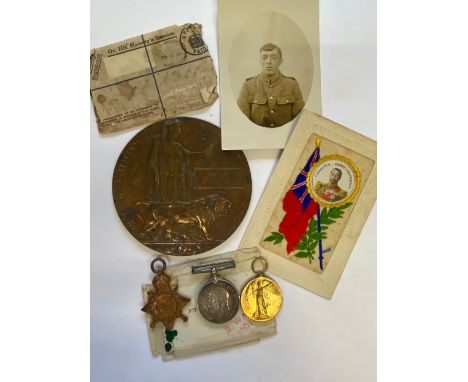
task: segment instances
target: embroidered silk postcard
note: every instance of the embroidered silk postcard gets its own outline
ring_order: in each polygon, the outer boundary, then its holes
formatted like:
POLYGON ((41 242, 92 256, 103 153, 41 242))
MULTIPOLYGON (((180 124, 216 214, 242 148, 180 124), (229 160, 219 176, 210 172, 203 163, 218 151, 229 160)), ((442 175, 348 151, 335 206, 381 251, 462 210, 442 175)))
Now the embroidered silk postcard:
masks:
POLYGON ((283 148, 304 107, 316 112, 321 113, 321 97, 318 0, 258 0, 254 1, 244 0, 233 1, 227 0, 218 0, 218 16, 221 110, 222 146, 224 150, 239 149, 283 148))
POLYGON ((376 142, 310 111, 305 110, 298 123, 260 200, 239 247, 258 246, 270 264, 270 271, 327 299, 331 298, 358 237, 376 199, 376 142))

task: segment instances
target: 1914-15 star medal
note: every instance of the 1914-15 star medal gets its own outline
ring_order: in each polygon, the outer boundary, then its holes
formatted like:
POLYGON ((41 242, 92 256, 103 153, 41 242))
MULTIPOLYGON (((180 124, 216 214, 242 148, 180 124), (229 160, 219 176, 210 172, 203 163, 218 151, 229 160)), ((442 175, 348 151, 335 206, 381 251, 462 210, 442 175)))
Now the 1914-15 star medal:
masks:
POLYGON ((183 307, 191 300, 182 296, 177 293, 177 287, 171 289, 170 282, 170 277, 164 273, 166 266, 165 260, 158 258, 151 263, 151 269, 156 275, 152 281, 154 287, 154 291, 148 291, 148 301, 144 307, 141 310, 151 315, 152 319, 150 324, 151 328, 154 328, 157 322, 162 322, 165 327, 168 331, 172 330, 176 319, 180 317, 185 323, 188 319, 182 312, 183 307), (154 268, 154 264, 157 260, 163 264, 162 269, 157 270, 154 268))

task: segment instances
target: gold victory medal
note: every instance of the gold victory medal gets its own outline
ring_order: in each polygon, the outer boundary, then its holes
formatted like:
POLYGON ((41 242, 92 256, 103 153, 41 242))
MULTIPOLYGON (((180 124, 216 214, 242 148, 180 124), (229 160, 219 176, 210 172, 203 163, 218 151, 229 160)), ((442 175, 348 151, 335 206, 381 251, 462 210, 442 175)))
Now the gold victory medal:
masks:
POLYGON ((257 274, 257 276, 248 282, 243 288, 241 296, 241 306, 243 311, 247 317, 254 321, 262 322, 271 320, 277 315, 281 308, 282 304, 282 291, 276 282, 265 275, 265 271, 267 270, 268 264, 265 258, 261 256, 254 258, 251 265, 253 272, 257 274), (255 269, 255 263, 261 260, 262 268, 261 272, 255 269))

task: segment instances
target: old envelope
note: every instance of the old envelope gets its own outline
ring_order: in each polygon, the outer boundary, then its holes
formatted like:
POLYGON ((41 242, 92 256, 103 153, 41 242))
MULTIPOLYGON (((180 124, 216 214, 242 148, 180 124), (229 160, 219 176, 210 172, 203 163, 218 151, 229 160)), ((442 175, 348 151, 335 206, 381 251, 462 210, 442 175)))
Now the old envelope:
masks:
POLYGON ((319 295, 327 299, 331 298, 349 257, 376 199, 376 142, 310 111, 304 111, 259 202, 239 247, 259 246, 263 255, 268 259, 271 272, 319 295))
POLYGON ((210 106, 217 98, 217 78, 211 57, 202 37, 202 26, 198 24, 187 24, 179 26, 175 25, 116 43, 91 50, 91 96, 95 111, 98 128, 101 133, 110 133, 210 106))

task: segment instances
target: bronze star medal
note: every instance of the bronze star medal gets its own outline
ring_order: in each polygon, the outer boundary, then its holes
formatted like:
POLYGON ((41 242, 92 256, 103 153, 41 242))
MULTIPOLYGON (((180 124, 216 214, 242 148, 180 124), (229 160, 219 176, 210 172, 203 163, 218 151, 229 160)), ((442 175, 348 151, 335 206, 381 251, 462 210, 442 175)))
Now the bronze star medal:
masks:
POLYGON ((149 327, 154 328, 157 322, 162 322, 166 329, 166 331, 171 331, 177 318, 181 318, 185 323, 188 319, 182 312, 182 308, 191 300, 182 296, 177 293, 177 286, 171 289, 170 282, 170 277, 164 273, 166 266, 165 261, 161 258, 157 258, 152 261, 151 266, 152 271, 157 275, 151 280, 154 287, 154 291, 148 291, 148 301, 144 307, 141 310, 151 315, 152 319, 149 327), (156 270, 153 265, 158 261, 163 264, 161 269, 156 270))

